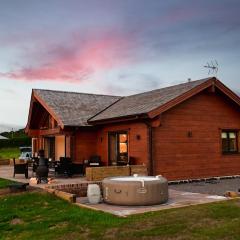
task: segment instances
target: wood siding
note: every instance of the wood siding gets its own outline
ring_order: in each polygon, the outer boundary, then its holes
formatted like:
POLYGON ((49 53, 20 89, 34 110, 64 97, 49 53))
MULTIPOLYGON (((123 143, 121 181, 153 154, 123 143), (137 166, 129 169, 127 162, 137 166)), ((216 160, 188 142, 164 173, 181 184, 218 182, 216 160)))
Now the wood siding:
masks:
POLYGON ((44 139, 43 137, 39 137, 37 138, 33 138, 32 141, 32 155, 33 157, 37 157, 38 155, 39 150, 44 149, 44 139))
POLYGON ((154 173, 161 174, 170 180, 198 178, 207 177, 233 175, 240 174, 240 155, 223 155, 221 147, 221 129, 240 129, 240 112, 233 104, 219 93, 211 93, 206 91, 196 95, 190 99, 171 109, 161 115, 161 126, 153 128, 153 151, 154 173))
POLYGON ((128 140, 129 144, 128 145, 129 157, 134 159, 134 163, 137 164, 141 165, 143 164, 148 165, 148 130, 146 124, 142 123, 125 123, 120 124, 115 124, 107 126, 105 126, 100 130, 98 131, 97 138, 97 151, 98 155, 100 155, 102 160, 106 166, 108 163, 108 133, 110 132, 123 131, 127 131, 128 133, 128 140), (141 139, 137 139, 137 135, 139 135, 141 139))
POLYGON ((96 155, 97 149, 97 135, 96 131, 95 131, 80 130, 76 132, 75 138, 74 149, 75 147, 74 154, 75 155, 74 162, 84 163, 84 160, 91 158, 89 156, 96 155))
MULTIPOLYGON (((155 118, 150 121, 152 128, 152 156, 154 172, 155 175, 161 174, 171 180, 200 178, 217 176, 236 175, 240 175, 240 154, 228 155, 223 155, 221 147, 221 130, 236 129, 240 131, 240 114, 239 105, 234 105, 234 95, 231 101, 215 87, 211 87, 170 109, 162 113, 168 107, 154 110, 148 115, 155 118)), ((50 128, 42 129, 40 128, 50 114, 39 104, 35 104, 33 110, 37 112, 33 114, 28 135, 36 137, 33 143, 33 154, 35 155, 40 149, 44 149, 44 137, 53 136, 66 135, 67 139, 66 150, 67 156, 71 156, 74 162, 82 163, 93 155, 100 155, 104 165, 108 165, 108 132, 128 131, 128 149, 129 157, 134 159, 134 164, 140 165, 144 164, 149 168, 149 133, 147 125, 139 119, 130 121, 123 120, 117 123, 108 123, 93 127, 83 127, 78 129, 69 127, 62 129, 58 127, 54 117, 50 117, 50 128)), ((56 139, 56 159, 60 157, 63 153, 63 145, 56 139)), ((240 142, 240 132, 238 139, 240 142)))

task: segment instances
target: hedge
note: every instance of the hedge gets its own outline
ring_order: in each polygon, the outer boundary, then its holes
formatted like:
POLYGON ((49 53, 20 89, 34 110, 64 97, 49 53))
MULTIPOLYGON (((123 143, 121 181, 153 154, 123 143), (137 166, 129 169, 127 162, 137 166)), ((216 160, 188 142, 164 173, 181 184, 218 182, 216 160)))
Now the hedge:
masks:
POLYGON ((26 137, 22 137, 20 138, 4 139, 0 140, 0 148, 7 148, 16 147, 27 146, 31 146, 31 138, 26 137))

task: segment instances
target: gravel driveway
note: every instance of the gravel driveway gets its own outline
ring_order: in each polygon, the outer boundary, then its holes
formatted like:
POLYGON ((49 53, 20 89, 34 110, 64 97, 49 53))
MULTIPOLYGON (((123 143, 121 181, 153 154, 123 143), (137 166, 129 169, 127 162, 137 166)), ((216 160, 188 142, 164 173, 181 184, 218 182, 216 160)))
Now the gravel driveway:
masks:
POLYGON ((182 191, 190 192, 207 194, 214 195, 219 195, 223 196, 226 191, 235 191, 237 192, 240 188, 240 178, 237 178, 233 179, 224 179, 217 181, 201 182, 187 183, 183 183, 171 185, 168 187, 171 189, 182 191))

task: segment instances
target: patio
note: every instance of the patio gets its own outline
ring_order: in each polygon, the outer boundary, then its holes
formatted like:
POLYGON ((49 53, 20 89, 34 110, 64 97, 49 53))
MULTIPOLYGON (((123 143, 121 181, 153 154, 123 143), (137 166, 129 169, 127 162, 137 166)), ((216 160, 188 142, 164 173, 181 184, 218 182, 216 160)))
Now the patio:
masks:
MULTIPOLYGON (((82 182, 86 182, 86 178, 82 176, 77 175, 71 176, 73 177, 68 178, 61 176, 59 176, 55 177, 54 172, 50 171, 49 174, 49 178, 53 178, 54 179, 51 183, 45 184, 43 183, 35 185, 34 186, 42 188, 44 188, 47 186, 62 184, 72 184, 82 182)), ((24 175, 25 174, 17 174, 14 179, 13 174, 13 166, 9 165, 2 165, 4 166, 0 166, 0 177, 3 178, 10 180, 17 181, 15 182, 29 183, 32 176, 35 177, 35 175, 33 176, 32 170, 33 169, 29 168, 28 173, 29 178, 27 180, 24 175)))
MULTIPOLYGON (((180 187, 180 185, 169 185, 169 201, 165 204, 150 206, 118 206, 110 205, 103 203, 93 205, 88 203, 87 197, 77 196, 75 204, 79 206, 97 211, 101 211, 113 214, 121 217, 125 217, 133 214, 137 214, 156 211, 167 209, 178 208, 194 205, 216 202, 225 200, 230 199, 223 196, 220 196, 216 194, 206 194, 202 192, 198 192, 198 188, 186 189, 176 189, 177 186, 180 187)), ((33 185, 39 188, 46 189, 46 187, 55 189, 59 189, 62 194, 70 192, 67 188, 77 186, 82 186, 86 187, 89 182, 85 177, 79 176, 74 176, 70 178, 59 177, 55 177, 53 172, 50 172, 49 177, 53 177, 54 181, 49 184, 41 184, 33 185)), ((29 179, 25 179, 24 175, 17 175, 13 179, 13 166, 0 166, 0 177, 3 178, 16 181, 25 183, 29 183, 29 179)), ((212 186, 212 188, 216 188, 216 184, 211 184, 208 188, 212 186)), ((32 172, 30 167, 29 172, 29 176, 32 176, 32 172)), ((221 180, 221 186, 223 186, 225 180, 221 180)), ((227 185, 229 188, 229 180, 227 180, 227 185)), ((235 181, 232 183, 235 184, 235 181)))
MULTIPOLYGON (((206 194, 209 195, 214 195, 223 196, 226 191, 233 191, 238 192, 240 189, 240 178, 235 177, 237 178, 220 179, 217 181, 204 181, 188 183, 172 184, 169 185, 169 189, 186 192, 206 194)), ((49 173, 49 178, 51 178, 54 180, 50 183, 46 184, 43 183, 35 185, 35 186, 43 188, 47 186, 75 184, 81 183, 101 181, 99 179, 95 179, 92 181, 88 180, 85 176, 78 175, 74 175, 71 177, 55 176, 54 172, 50 170, 49 173)), ((25 178, 24 174, 17 174, 14 179, 13 174, 13 165, 0 165, 0 177, 5 179, 12 180, 17 182, 28 183, 31 177, 35 177, 32 172, 32 168, 29 166, 28 173, 29 179, 25 178)), ((99 168, 99 170, 101 169, 103 168, 99 168)))
POLYGON ((126 217, 130 215, 140 214, 142 213, 158 211, 168 209, 179 208, 196 205, 209 203, 222 201, 230 199, 222 196, 204 194, 187 192, 173 190, 169 188, 169 199, 167 203, 159 205, 145 206, 128 206, 110 205, 103 202, 99 204, 89 204, 87 197, 78 198, 76 203, 78 206, 88 208, 93 210, 105 212, 121 217, 126 217))

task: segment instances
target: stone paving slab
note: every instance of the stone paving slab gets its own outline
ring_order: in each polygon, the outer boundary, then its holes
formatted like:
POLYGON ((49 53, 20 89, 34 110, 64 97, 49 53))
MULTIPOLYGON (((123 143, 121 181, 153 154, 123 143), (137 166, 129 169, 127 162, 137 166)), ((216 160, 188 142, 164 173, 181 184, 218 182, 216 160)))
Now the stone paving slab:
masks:
POLYGON ((220 179, 217 181, 206 181, 187 183, 183 183, 171 185, 170 184, 169 188, 174 190, 181 191, 189 192, 206 194, 213 195, 218 195, 223 196, 227 191, 231 191, 238 192, 240 188, 240 178, 233 178, 231 179, 220 179))
POLYGON ((106 212, 115 215, 122 217, 126 217, 130 215, 162 210, 167 209, 177 208, 189 206, 194 205, 209 203, 230 199, 222 196, 204 194, 178 191, 170 189, 169 192, 169 201, 165 204, 150 206, 124 206, 112 205, 104 203, 96 204, 89 204, 87 197, 77 198, 76 204, 79 206, 91 209, 93 210, 106 212))

